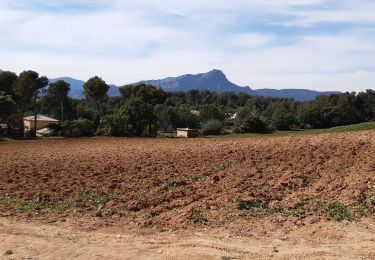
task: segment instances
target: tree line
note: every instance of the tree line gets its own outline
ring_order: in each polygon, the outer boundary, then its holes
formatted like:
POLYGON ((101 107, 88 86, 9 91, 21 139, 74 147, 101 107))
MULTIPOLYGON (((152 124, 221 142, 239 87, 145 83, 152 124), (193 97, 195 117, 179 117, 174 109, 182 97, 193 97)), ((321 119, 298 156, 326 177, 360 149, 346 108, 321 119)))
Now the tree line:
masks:
POLYGON ((23 117, 38 113, 50 116, 60 120, 62 124, 58 126, 50 126, 57 134, 70 137, 89 136, 155 136, 159 133, 173 133, 176 128, 186 127, 200 129, 201 133, 207 135, 222 134, 231 132, 244 133, 267 133, 277 130, 293 130, 313 128, 327 128, 375 120, 375 90, 369 90, 358 93, 353 92, 334 95, 320 96, 311 101, 297 101, 293 99, 252 96, 245 93, 236 94, 231 92, 219 93, 201 90, 193 90, 186 92, 167 92, 160 88, 148 84, 128 85, 120 88, 121 97, 108 97, 109 86, 103 79, 97 76, 90 78, 84 85, 84 92, 85 98, 81 100, 69 97, 70 86, 67 82, 61 81, 50 83, 47 77, 41 76, 35 71, 24 71, 18 75, 9 71, 0 73, 0 134, 14 137, 23 138, 25 134, 23 117))

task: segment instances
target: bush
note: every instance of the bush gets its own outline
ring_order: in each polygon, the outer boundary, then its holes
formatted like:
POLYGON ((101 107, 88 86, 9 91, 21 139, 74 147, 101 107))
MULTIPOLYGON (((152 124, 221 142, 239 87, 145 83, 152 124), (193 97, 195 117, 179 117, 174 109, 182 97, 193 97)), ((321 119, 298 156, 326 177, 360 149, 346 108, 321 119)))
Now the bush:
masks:
POLYGON ((90 137, 94 135, 93 125, 92 121, 91 121, 87 119, 76 119, 78 120, 68 121, 64 122, 63 127, 63 136, 66 137, 90 137))
POLYGON ((202 127, 202 134, 205 135, 218 135, 223 134, 223 125, 220 121, 216 120, 210 120, 206 122, 205 122, 202 127))
POLYGON ((243 119, 238 119, 236 122, 236 127, 235 131, 241 133, 268 133, 269 131, 265 123, 258 117, 251 114, 249 114, 243 119))
POLYGON ((127 135, 126 131, 126 127, 127 123, 126 118, 122 117, 121 115, 115 114, 110 114, 112 115, 107 115, 103 117, 102 116, 101 122, 98 129, 96 133, 97 136, 114 136, 118 137, 125 136, 127 135))
POLYGON ((52 131, 52 136, 56 136, 60 135, 62 130, 62 126, 58 124, 50 124, 46 127, 52 131))
POLYGON ((350 220, 352 220, 352 215, 349 211, 346 205, 340 203, 334 202, 329 204, 328 204, 326 208, 325 209, 326 214, 337 221, 350 220))

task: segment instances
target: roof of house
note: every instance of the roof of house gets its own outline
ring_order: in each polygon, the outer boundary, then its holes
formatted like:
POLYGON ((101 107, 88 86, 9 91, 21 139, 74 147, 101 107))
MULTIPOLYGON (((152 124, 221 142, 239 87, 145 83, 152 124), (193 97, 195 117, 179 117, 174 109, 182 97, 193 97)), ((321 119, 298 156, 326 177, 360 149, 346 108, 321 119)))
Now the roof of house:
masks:
MULTIPOLYGON (((43 115, 38 114, 37 117, 37 121, 43 121, 54 122, 58 122, 60 121, 53 118, 48 117, 43 115)), ((29 121, 34 121, 34 118, 36 117, 32 116, 28 116, 30 117, 25 117, 24 120, 29 121)))

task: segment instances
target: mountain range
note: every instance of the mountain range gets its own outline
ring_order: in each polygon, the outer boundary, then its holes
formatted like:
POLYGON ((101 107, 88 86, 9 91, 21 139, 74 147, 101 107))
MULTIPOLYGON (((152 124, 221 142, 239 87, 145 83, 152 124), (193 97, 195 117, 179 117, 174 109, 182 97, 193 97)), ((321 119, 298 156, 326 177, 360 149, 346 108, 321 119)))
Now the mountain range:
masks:
POLYGON ((232 92, 239 93, 241 92, 256 96, 282 97, 283 98, 293 98, 297 100, 311 100, 320 95, 338 94, 341 92, 331 91, 322 92, 304 89, 284 89, 280 90, 274 89, 260 89, 252 90, 249 86, 241 87, 229 81, 224 73, 220 70, 215 69, 207 73, 197 74, 195 75, 189 74, 177 77, 170 77, 159 80, 149 80, 138 82, 139 83, 144 83, 153 85, 164 89, 171 92, 180 91, 186 91, 194 89, 203 90, 208 90, 214 92, 232 92))
MULTIPOLYGON (((164 79, 152 80, 146 80, 131 84, 132 85, 143 83, 150 84, 162 88, 166 91, 172 92, 183 91, 188 91, 194 89, 201 90, 205 90, 222 93, 223 92, 247 93, 251 95, 258 96, 280 97, 285 98, 293 98, 297 100, 311 100, 320 95, 338 94, 341 92, 331 91, 322 92, 304 89, 284 89, 280 90, 274 89, 253 89, 248 86, 239 86, 229 81, 224 73, 220 70, 214 70, 210 71, 210 72, 192 75, 192 74, 183 75, 178 77, 169 77, 164 79)), ((74 98, 80 99, 84 97, 83 89, 84 81, 68 77, 60 77, 58 78, 50 79, 50 82, 55 82, 62 79, 71 85, 71 89, 68 95, 74 98)), ((111 96, 119 96, 120 94, 118 85, 111 85, 107 95, 111 96)))

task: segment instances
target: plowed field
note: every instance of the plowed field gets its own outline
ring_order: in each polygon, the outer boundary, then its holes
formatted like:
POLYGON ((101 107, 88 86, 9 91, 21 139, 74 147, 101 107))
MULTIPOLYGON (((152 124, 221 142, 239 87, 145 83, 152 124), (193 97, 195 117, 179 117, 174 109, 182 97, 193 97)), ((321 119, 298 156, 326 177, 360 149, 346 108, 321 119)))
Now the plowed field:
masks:
POLYGON ((0 216, 13 220, 43 222, 73 221, 77 225, 85 225, 94 228, 104 227, 119 230, 131 230, 135 232, 197 230, 216 229, 240 236, 267 235, 279 232, 286 234, 300 228, 321 223, 325 225, 347 223, 373 222, 375 201, 375 130, 351 133, 329 134, 286 137, 181 139, 125 139, 114 138, 72 139, 55 139, 36 141, 14 141, 0 142, 0 216))

